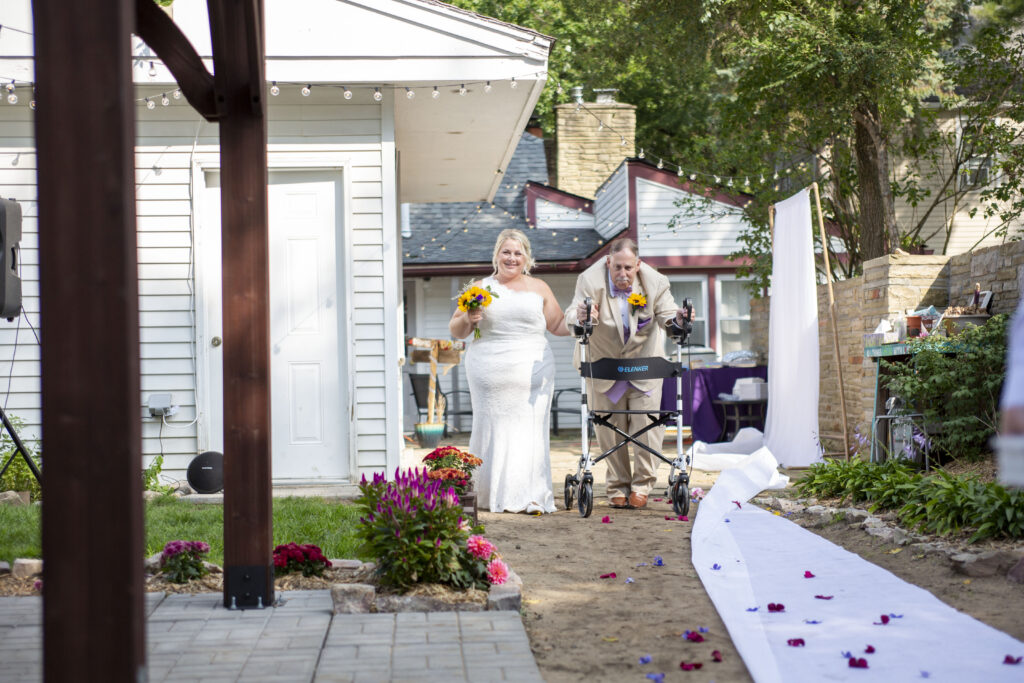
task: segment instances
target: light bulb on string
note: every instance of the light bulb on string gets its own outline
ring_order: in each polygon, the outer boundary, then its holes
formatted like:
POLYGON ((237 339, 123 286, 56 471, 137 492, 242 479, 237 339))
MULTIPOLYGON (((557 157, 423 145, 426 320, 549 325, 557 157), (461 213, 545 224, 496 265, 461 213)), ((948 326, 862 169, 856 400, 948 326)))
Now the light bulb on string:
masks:
POLYGON ((677 169, 677 177, 683 177, 684 173, 682 168, 681 167, 677 169))
POLYGON ((731 177, 730 177, 727 183, 728 188, 729 187, 733 187, 734 183, 734 179, 731 177))
POLYGON ((696 177, 696 173, 692 173, 688 176, 690 181, 695 181, 696 177))
POLYGON ((373 99, 378 102, 382 101, 383 96, 380 90, 380 88, 376 87, 374 88, 373 99))
POLYGON ((644 159, 645 157, 645 153, 643 148, 641 148, 639 153, 638 156, 639 159, 644 159))
POLYGON ((626 146, 627 144, 626 138, 624 136, 620 136, 621 140, 620 142, 620 146, 626 146))
POLYGON ((510 88, 515 89, 517 88, 518 84, 514 76, 513 78, 512 76, 510 84, 510 88))
POLYGON ((275 80, 271 86, 270 91, 270 95, 277 97, 280 93, 280 89, 275 80))
POLYGON ((172 94, 173 99, 178 100, 180 100, 182 94, 180 89, 175 89, 172 94))
POLYGON ((18 100, 18 96, 16 92, 16 87, 13 81, 7 85, 7 100, 9 104, 17 104, 18 100))
POLYGON ((599 120, 598 125, 598 132, 603 131, 604 127, 604 125, 603 121, 599 120))
POLYGON ((311 86, 308 84, 304 86, 303 87, 300 92, 301 92, 302 96, 306 97, 310 96, 311 92, 311 86))
POLYGON ((165 93, 161 93, 161 105, 166 107, 170 105, 170 100, 165 93))
POLYGON ((714 183, 716 184, 720 184, 720 177, 716 175, 714 177, 714 183))
POLYGON ((749 177, 745 177, 744 180, 744 187, 749 188, 750 186, 750 184, 749 177))
POLYGON ((773 180, 777 180, 779 179, 779 175, 778 171, 775 171, 773 175, 773 180))
POLYGON ((440 92, 437 86, 433 86, 433 90, 431 95, 434 100, 438 99, 440 95, 440 92))
POLYGON ((155 78, 157 75, 157 71, 154 62, 150 60, 149 65, 148 76, 151 78, 155 78))
POLYGON ((30 100, 29 105, 30 109, 35 110, 37 105, 35 99, 31 99, 33 100, 30 100))
POLYGON ((564 92, 563 88, 559 83, 556 88, 556 93, 560 95, 564 92))
POLYGON ((461 84, 459 90, 459 95, 461 96, 465 96, 467 91, 467 90, 464 84, 461 84))
POLYGON ((763 185, 765 182, 765 177, 763 173, 760 175, 759 182, 759 183, 763 185))
POLYGON ((659 170, 664 168, 664 164, 662 159, 659 158, 658 162, 657 163, 657 167, 659 170))
POLYGON ((346 87, 344 86, 342 87, 343 91, 343 95, 344 99, 349 100, 351 100, 352 96, 352 92, 346 87))
POLYGON ((492 89, 491 81, 487 81, 484 87, 484 92, 486 93, 490 93, 492 89))
POLYGON ((151 110, 155 108, 155 102, 149 98, 145 98, 146 105, 147 109, 151 110))
POLYGON ((412 100, 415 96, 415 93, 411 88, 407 87, 405 88, 407 100, 408 99, 412 100))

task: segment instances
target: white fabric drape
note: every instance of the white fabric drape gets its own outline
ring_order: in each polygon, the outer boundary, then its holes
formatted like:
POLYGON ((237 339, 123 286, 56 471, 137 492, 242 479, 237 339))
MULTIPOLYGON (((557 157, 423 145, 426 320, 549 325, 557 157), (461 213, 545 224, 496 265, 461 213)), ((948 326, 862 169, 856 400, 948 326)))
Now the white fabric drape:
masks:
POLYGON ((805 189, 776 205, 769 330, 768 397, 765 433, 765 444, 778 462, 785 466, 805 466, 822 460, 818 433, 819 360, 817 300, 809 191, 805 189))

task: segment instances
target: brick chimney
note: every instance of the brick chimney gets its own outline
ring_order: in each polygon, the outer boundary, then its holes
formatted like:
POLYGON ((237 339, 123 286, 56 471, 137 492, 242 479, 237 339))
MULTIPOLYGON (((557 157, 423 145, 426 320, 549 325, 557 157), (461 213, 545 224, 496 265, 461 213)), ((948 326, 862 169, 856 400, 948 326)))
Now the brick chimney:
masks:
POLYGON ((594 89, 595 102, 585 104, 582 86, 570 89, 574 102, 556 106, 556 146, 557 168, 552 184, 562 190, 586 197, 594 197, 598 187, 605 181, 624 159, 635 155, 635 106, 616 102, 614 98, 616 89, 594 89))

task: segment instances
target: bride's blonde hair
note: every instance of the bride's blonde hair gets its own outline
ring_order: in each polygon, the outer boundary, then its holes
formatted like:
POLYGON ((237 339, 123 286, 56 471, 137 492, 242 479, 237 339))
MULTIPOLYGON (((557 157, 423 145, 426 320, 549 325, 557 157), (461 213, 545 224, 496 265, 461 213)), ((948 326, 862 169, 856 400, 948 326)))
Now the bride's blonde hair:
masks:
POLYGON ((530 271, 535 264, 532 254, 531 247, 529 240, 523 232, 517 229, 505 229, 499 235, 496 241, 492 256, 493 275, 497 273, 498 269, 498 254, 504 242, 508 240, 513 240, 519 242, 526 257, 526 262, 524 266, 523 273, 528 275, 530 271))

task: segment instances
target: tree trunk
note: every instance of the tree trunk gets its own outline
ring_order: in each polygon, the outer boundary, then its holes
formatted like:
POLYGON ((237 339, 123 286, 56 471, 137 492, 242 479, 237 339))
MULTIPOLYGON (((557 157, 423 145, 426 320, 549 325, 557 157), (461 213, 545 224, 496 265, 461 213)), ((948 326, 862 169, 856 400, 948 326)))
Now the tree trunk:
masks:
POLYGON ((895 222, 894 204, 889 181, 889 165, 886 144, 881 132, 877 107, 874 103, 863 103, 855 110, 855 147, 860 193, 861 257, 866 261, 887 254, 900 244, 895 222))

